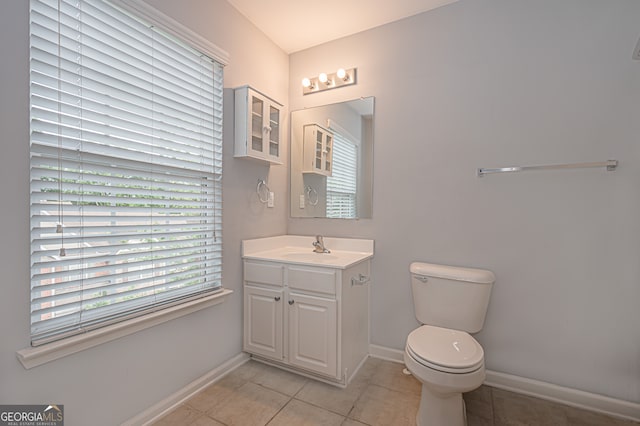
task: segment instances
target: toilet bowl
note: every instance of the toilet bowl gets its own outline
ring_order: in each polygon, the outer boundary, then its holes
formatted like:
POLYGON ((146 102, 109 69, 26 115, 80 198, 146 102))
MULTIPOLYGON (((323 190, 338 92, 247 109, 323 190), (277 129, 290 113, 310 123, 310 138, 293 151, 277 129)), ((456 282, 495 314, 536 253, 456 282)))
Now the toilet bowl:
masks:
POLYGON ((476 340, 468 334, 464 332, 426 325, 424 325, 409 334, 404 355, 404 362, 408 369, 422 384, 421 398, 417 420, 417 426, 465 426, 465 414, 462 393, 471 391, 479 387, 485 379, 484 356, 482 348, 476 340))
POLYGON ((485 270, 455 267, 416 262, 411 264, 412 291, 416 316, 422 325, 408 335, 404 353, 405 366, 422 384, 421 399, 416 419, 417 426, 463 426, 467 423, 462 393, 477 389, 485 380, 484 354, 483 347, 468 333, 474 333, 482 329, 492 286, 495 278, 492 272, 485 270))

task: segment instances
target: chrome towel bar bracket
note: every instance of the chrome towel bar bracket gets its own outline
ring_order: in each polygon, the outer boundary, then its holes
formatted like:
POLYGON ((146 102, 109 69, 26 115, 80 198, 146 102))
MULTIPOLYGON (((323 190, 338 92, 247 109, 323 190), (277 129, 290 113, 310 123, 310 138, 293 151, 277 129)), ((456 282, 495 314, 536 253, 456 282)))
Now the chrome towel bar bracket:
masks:
POLYGON ((351 280, 351 284, 352 286, 357 285, 364 285, 370 282, 370 277, 359 273, 358 277, 352 277, 351 280))

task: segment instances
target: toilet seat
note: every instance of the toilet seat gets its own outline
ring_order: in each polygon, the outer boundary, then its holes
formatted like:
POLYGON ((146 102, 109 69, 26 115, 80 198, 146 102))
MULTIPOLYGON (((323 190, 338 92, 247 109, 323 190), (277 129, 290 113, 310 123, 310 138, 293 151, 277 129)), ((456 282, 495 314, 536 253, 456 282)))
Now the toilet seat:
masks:
POLYGON ((484 353, 480 344, 470 335, 466 332, 427 325, 423 325, 410 333, 407 339, 407 351, 415 361, 429 368, 444 372, 461 374, 475 371, 482 367, 484 362, 484 353))

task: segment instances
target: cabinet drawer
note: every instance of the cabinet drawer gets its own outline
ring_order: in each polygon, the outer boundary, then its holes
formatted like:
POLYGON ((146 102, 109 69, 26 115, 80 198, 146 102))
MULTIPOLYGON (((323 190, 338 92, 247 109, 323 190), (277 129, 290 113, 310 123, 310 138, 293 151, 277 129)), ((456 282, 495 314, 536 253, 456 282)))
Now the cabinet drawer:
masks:
POLYGON ((293 266, 289 266, 288 271, 288 283, 290 288, 325 294, 335 294, 336 282, 336 274, 335 270, 322 268, 303 267, 293 266))
POLYGON ((244 261, 244 280, 247 282, 267 284, 282 286, 284 281, 283 276, 284 266, 279 264, 257 263, 258 262, 244 261))

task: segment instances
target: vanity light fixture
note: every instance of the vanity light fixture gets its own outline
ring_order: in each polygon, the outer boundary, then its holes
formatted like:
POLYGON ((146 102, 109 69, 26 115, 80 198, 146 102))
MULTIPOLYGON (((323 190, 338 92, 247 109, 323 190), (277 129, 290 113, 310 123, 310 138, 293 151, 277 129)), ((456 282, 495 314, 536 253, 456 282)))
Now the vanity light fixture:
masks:
POLYGON ((351 68, 347 69, 341 68, 334 73, 321 73, 316 77, 310 78, 306 77, 302 79, 303 93, 305 95, 335 88, 350 85, 356 84, 356 68, 351 68))

